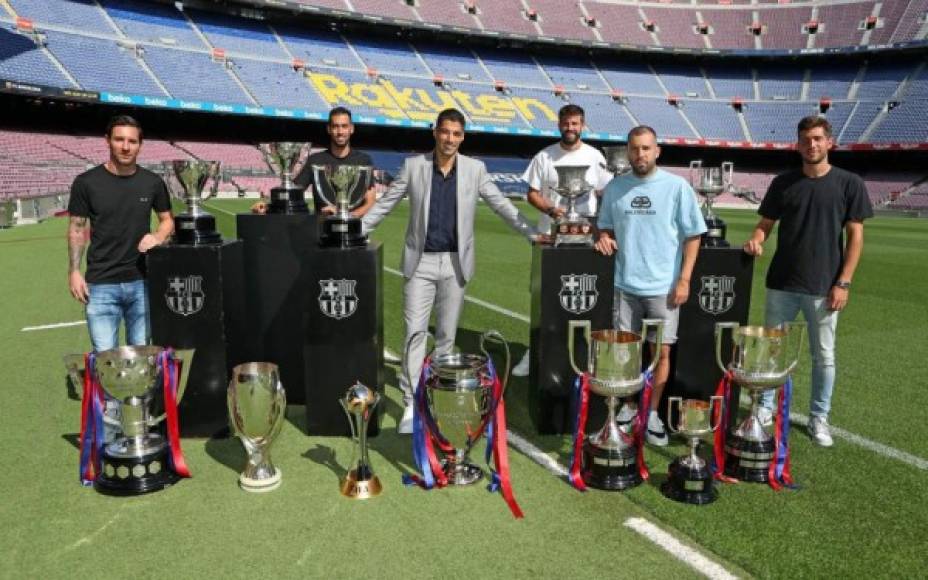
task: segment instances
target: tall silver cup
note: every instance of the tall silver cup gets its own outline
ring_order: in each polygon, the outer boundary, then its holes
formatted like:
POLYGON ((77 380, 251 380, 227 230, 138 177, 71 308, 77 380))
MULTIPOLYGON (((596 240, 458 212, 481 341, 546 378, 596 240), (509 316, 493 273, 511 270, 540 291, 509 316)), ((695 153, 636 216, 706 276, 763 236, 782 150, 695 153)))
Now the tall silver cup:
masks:
POLYGON ((316 191, 320 198, 327 204, 335 207, 335 214, 327 217, 323 220, 320 235, 320 245, 332 247, 353 247, 366 244, 367 239, 362 230, 360 218, 353 216, 350 211, 363 204, 366 192, 371 187, 373 171, 372 167, 363 165, 331 164, 312 166, 316 191))
POLYGON ((308 213, 308 206, 305 200, 305 187, 301 187, 293 181, 307 163, 311 148, 311 142, 270 142, 259 144, 258 148, 262 154, 266 164, 281 180, 281 185, 271 190, 271 202, 268 208, 268 213, 282 213, 287 214, 308 213))
POLYGON ((714 199, 725 192, 731 191, 733 182, 733 162, 724 162, 719 166, 707 167, 703 165, 702 160, 692 160, 690 164, 690 178, 693 189, 705 199, 703 207, 703 216, 707 226, 707 233, 703 236, 702 245, 706 247, 726 247, 730 245, 726 240, 727 225, 713 210, 714 199))
POLYGON ((714 487, 713 476, 706 461, 699 456, 698 449, 702 438, 708 436, 719 428, 722 417, 723 396, 712 396, 709 401, 668 397, 668 427, 672 432, 681 434, 689 440, 690 448, 688 455, 676 458, 669 467, 668 476, 661 489, 665 496, 680 502, 701 505, 710 503, 718 497, 714 487), (675 408, 677 420, 673 421, 675 408))
POLYGON ((250 362, 234 366, 228 390, 227 400, 230 420, 235 433, 242 441, 248 456, 246 467, 239 477, 240 488, 250 492, 270 492, 281 485, 282 471, 271 462, 270 453, 271 446, 281 430, 286 408, 286 395, 279 378, 278 365, 266 362, 250 362))
POLYGON ((187 206, 186 211, 174 217, 175 225, 174 241, 179 244, 192 245, 220 243, 222 239, 216 228, 215 218, 201 207, 202 201, 215 195, 219 186, 221 164, 217 161, 208 161, 193 159, 163 161, 165 180, 173 196, 183 199, 187 206), (207 194, 204 190, 211 178, 213 183, 207 194))
POLYGON ((586 165, 578 166, 555 166, 559 183, 552 189, 559 195, 567 199, 567 208, 566 213, 554 223, 554 232, 555 246, 564 245, 570 245, 593 246, 592 226, 588 220, 577 211, 576 204, 579 198, 590 194, 594 188, 586 180, 586 174, 590 166, 586 165))

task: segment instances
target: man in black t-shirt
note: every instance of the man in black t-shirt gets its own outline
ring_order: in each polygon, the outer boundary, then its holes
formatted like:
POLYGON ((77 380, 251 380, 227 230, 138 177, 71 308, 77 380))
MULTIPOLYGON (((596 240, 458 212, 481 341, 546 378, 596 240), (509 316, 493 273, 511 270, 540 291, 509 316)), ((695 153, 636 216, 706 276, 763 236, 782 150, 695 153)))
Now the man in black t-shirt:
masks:
POLYGON ((69 288, 73 297, 85 305, 88 328, 94 351, 98 352, 118 347, 118 333, 121 322, 125 320, 127 344, 142 345, 149 341, 148 304, 147 291, 144 279, 144 252, 168 240, 174 229, 169 195, 163 180, 156 174, 136 165, 142 142, 142 130, 137 121, 130 116, 115 116, 107 126, 105 139, 109 150, 109 160, 78 176, 72 185, 68 209, 70 216, 68 235, 69 257, 69 288), (89 237, 90 246, 87 259, 86 279, 79 269, 89 237), (159 223, 155 232, 150 231, 152 210, 156 213, 159 223))
MULTIPOLYGON (((801 310, 806 321, 813 364, 809 432, 815 444, 826 447, 834 444, 827 424, 835 378, 835 339, 838 314, 847 305, 851 283, 863 249, 863 221, 874 214, 863 181, 854 174, 830 165, 827 153, 834 144, 830 123, 823 117, 809 116, 799 122, 797 148, 802 158, 802 168, 779 175, 772 182, 758 212, 761 217, 743 251, 758 257, 775 223, 779 221, 777 246, 768 271, 765 324, 770 327, 794 320, 801 310)), ((768 391, 763 398, 762 421, 770 421, 774 392, 768 391)))

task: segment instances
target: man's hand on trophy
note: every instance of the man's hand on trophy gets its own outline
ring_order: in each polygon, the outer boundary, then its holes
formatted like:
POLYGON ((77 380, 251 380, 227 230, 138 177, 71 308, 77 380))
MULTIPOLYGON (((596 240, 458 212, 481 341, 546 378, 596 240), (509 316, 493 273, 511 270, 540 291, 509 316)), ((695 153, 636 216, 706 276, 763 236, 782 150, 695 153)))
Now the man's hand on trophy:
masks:
POLYGON ((533 244, 540 245, 549 245, 553 242, 553 238, 550 234, 542 233, 537 233, 532 235, 530 239, 533 244))
POLYGON ((618 248, 617 243, 610 233, 602 231, 604 232, 600 232, 599 237, 594 244, 595 249, 604 255, 611 256, 618 248))
POLYGON ((548 208, 545 213, 554 219, 559 219, 564 215, 566 211, 564 208, 554 205, 548 208))
POLYGON ((265 201, 259 201, 254 204, 250 208, 252 213, 257 214, 263 215, 267 213, 267 209, 268 205, 265 201))
POLYGON ((336 209, 334 205, 325 205, 327 206, 322 207, 320 211, 321 214, 326 215, 333 215, 336 213, 336 209))
POLYGON ((142 237, 138 244, 137 248, 140 253, 145 253, 152 248, 161 244, 161 243, 155 235, 149 233, 142 237))
POLYGON ((763 251, 762 243, 752 239, 747 241, 743 245, 743 251, 749 255, 758 257, 762 255, 763 251))

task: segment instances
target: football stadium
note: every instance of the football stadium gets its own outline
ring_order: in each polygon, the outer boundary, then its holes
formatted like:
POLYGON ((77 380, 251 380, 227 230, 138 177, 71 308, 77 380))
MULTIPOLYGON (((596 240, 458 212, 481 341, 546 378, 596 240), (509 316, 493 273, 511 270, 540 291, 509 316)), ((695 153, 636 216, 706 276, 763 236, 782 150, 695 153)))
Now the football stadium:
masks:
MULTIPOLYGON (((1 577, 362 578, 671 578, 919 578, 928 564, 928 428, 919 389, 928 385, 928 289, 928 0, 0 0, 0 289, 6 305, 0 323, 2 440, 6 448, 0 551, 1 577), (611 424, 604 402, 634 396, 645 409, 655 384, 641 336, 612 329, 614 259, 595 251, 597 217, 566 213, 538 238, 514 232, 514 208, 533 226, 541 217, 527 170, 540 150, 567 142, 563 107, 582 108, 582 142, 602 152, 610 187, 638 172, 630 145, 642 125, 661 147, 656 166, 700 195, 687 201, 709 223, 694 268, 663 398, 657 393, 670 444, 643 443, 650 421, 640 412, 628 428, 611 424), (809 164, 798 127, 810 117, 827 119, 832 143, 826 159, 862 184, 868 207, 862 254, 851 284, 837 327, 829 446, 815 434, 816 361, 794 331, 766 328, 769 273, 777 252, 818 256, 819 248, 777 246, 777 227, 754 258, 743 250, 781 181, 776 176, 809 164), (74 298, 76 223, 81 223, 76 182, 117 155, 107 123, 117 115, 139 123, 138 166, 164 180, 171 205, 148 213, 155 234, 168 207, 173 212, 174 237, 147 252, 148 340, 172 351, 95 352, 88 328, 92 310, 74 298), (428 221, 455 211, 454 239, 454 273, 464 302, 452 341, 464 356, 432 354, 410 403, 404 363, 384 353, 405 355, 410 314, 410 233, 420 221, 426 256, 442 232, 428 221), (351 111, 350 149, 369 154, 368 168, 308 165, 306 154, 328 151, 336 106, 351 111), (453 187, 439 165, 446 125, 460 126, 459 152, 453 187), (326 217, 295 174, 303 168, 335 195, 335 216, 326 217), (462 184, 471 170, 481 175, 471 232, 462 230, 462 184), (593 359, 578 378, 566 321, 591 321, 592 339, 576 335, 578 361, 593 359), (772 425, 763 424, 751 395, 777 394, 772 425), (365 216, 350 214, 362 177, 375 193, 365 216), (412 193, 421 181, 435 204, 424 216, 412 193), (451 209, 434 201, 438 183, 459 195, 451 209), (717 190, 698 185, 716 167, 726 176, 717 190), (716 343, 720 323, 740 324, 727 341, 716 343), (633 386, 612 378, 631 359, 633 386), (409 169, 420 153, 428 163, 420 181, 409 169), (631 162, 630 175, 615 166, 614 148, 631 162), (701 463, 700 483, 676 470, 701 463), (467 456, 485 477, 468 482, 467 456), (610 428, 620 459, 599 436, 610 428), (765 365, 765 382, 751 374, 753 364, 765 365), (525 355, 529 372, 509 374, 525 355), (508 358, 489 330, 506 338, 508 358)), ((562 196, 593 195, 591 182, 578 189, 551 169, 562 196)), ((441 294, 429 329, 442 337, 441 294)), ((653 213, 649 198, 635 197, 633 213, 653 213)), ((85 236, 97 241, 92 210, 85 236)), ((838 227, 841 250, 854 236, 838 227)))

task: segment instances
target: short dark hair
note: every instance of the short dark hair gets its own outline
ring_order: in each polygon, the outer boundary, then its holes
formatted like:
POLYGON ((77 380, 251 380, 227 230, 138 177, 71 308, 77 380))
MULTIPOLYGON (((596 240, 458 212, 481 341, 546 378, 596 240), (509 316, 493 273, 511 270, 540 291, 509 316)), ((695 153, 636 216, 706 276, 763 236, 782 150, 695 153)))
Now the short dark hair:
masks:
POLYGON ((127 126, 134 127, 138 130, 139 138, 139 142, 142 142, 143 136, 142 128, 139 122, 134 118, 128 115, 117 115, 112 117, 111 117, 106 127, 105 136, 109 139, 112 135, 113 128, 120 126, 127 126))
POLYGON ((466 120, 463 114, 458 110, 454 108, 449 108, 441 111, 437 116, 434 127, 438 129, 444 121, 451 121, 460 124, 464 129, 466 126, 466 120))
POLYGON ((337 116, 344 115, 348 116, 349 122, 353 122, 352 118, 352 114, 350 110, 342 106, 338 106, 331 109, 328 115, 328 122, 331 124, 333 117, 337 116))
POLYGON ((633 137, 650 133, 657 141, 657 134, 655 130, 651 127, 646 125, 640 125, 633 128, 628 132, 627 137, 627 142, 630 142, 633 137))
POLYGON ((574 116, 579 116, 583 119, 585 119, 585 113, 584 109, 580 106, 575 104, 567 104, 560 108, 558 114, 558 120, 560 121, 566 118, 574 116))
POLYGON ((811 115, 805 117, 799 121, 797 129, 797 136, 800 136, 804 132, 819 127, 823 128, 826 136, 830 138, 832 135, 832 127, 829 121, 823 116, 811 115))

